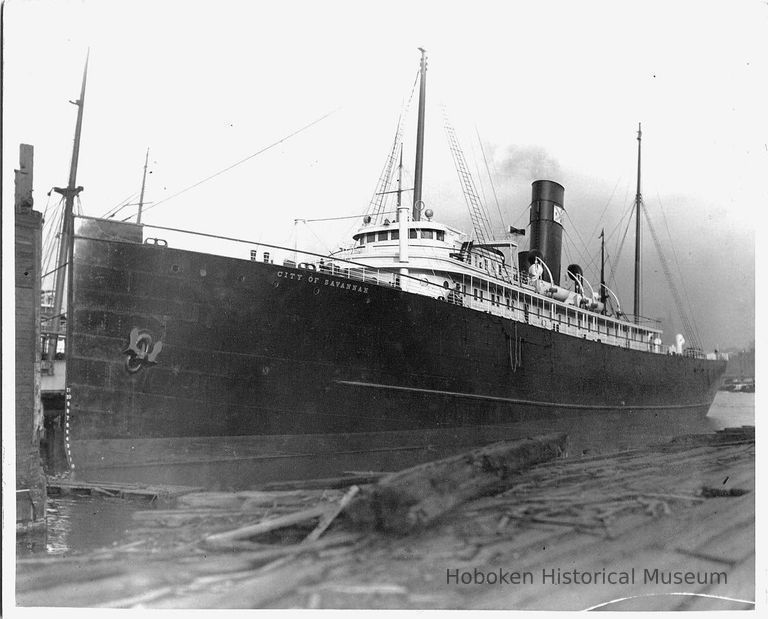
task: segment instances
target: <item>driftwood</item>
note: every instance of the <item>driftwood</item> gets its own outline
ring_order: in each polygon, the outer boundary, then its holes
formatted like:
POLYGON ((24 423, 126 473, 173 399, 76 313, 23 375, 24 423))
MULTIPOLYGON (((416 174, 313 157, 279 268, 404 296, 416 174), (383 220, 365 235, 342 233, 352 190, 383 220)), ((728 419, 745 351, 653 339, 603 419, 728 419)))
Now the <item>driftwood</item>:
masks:
POLYGON ((322 517, 334 510, 334 504, 322 504, 312 508, 282 516, 232 530, 211 535, 205 538, 204 543, 210 547, 224 547, 232 541, 246 539, 282 528, 303 523, 307 521, 322 517))
POLYGON ((352 486, 342 499, 334 510, 326 515, 312 532, 304 539, 305 543, 310 543, 317 540, 336 518, 349 504, 357 494, 359 491, 359 486, 352 486))
POLYGON ((554 434, 536 438, 497 443, 456 456, 424 464, 397 472, 382 478, 377 484, 362 490, 357 498, 351 502, 346 511, 347 517, 357 525, 404 533, 428 524, 460 504, 477 497, 500 492, 510 487, 515 482, 515 474, 533 465, 560 457, 566 452, 566 434, 554 434))
POLYGON ((346 488, 354 484, 366 484, 374 482, 378 480, 382 477, 382 473, 372 472, 359 472, 355 474, 336 477, 280 481, 265 483, 260 489, 264 491, 291 491, 302 490, 335 489, 346 488))

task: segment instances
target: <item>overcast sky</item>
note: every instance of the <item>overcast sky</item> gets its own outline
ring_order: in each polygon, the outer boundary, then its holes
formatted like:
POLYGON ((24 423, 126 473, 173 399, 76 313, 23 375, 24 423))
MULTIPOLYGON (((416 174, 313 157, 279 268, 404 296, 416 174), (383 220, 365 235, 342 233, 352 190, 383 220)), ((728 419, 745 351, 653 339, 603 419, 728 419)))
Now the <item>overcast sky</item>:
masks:
MULTIPOLYGON (((84 214, 99 216, 139 190, 146 148, 151 148, 146 200, 158 202, 277 141, 330 112, 326 119, 240 166, 147 211, 143 221, 281 244, 289 243, 296 218, 337 217, 365 212, 390 147, 401 105, 411 92, 422 46, 429 54, 424 200, 438 219, 470 231, 469 219, 440 122, 439 104, 445 103, 484 196, 495 228, 526 224, 531 181, 548 177, 565 185, 566 260, 589 264, 599 253, 599 228, 605 226, 609 254, 615 260, 635 188, 637 123, 643 122, 643 194, 648 212, 706 348, 748 345, 754 338, 756 219, 768 205, 765 175, 768 159, 765 34, 768 30, 768 6, 764 1, 697 2, 223 2, 12 0, 4 5, 4 202, 12 199, 12 169, 17 166, 19 142, 35 145, 35 208, 45 210, 51 186, 66 185, 76 110, 84 59, 90 46, 90 63, 78 181, 84 214), (503 217, 499 215, 478 143, 480 135, 503 217)), ((644 315, 663 319, 667 342, 682 329, 649 234, 645 233, 644 315)), ((334 249, 345 243, 356 222, 317 223, 301 235, 311 249, 334 249)), ((632 310, 632 238, 624 245, 615 283, 626 310, 632 310)), ((413 155, 407 141, 404 165, 412 167, 413 155)), ((408 130, 412 135, 416 113, 410 114, 408 130)), ((598 279, 593 263, 586 276, 598 279)))

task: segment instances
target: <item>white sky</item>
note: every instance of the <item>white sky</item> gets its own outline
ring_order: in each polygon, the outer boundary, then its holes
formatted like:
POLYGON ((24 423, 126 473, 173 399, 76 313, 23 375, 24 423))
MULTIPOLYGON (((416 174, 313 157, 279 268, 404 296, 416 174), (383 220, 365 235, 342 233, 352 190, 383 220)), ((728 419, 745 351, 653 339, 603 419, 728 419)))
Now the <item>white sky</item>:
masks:
MULTIPOLYGON (((282 244, 288 243, 295 218, 330 217, 364 212, 392 141, 399 109, 415 78, 421 45, 429 52, 426 157, 424 199, 438 219, 469 230, 469 220, 439 120, 438 102, 445 102, 472 168, 484 170, 474 130, 482 137, 506 223, 526 224, 531 181, 546 176, 564 184, 569 244, 587 242, 584 254, 596 255, 600 223, 611 233, 634 196, 637 122, 643 122, 643 196, 658 234, 668 238, 658 199, 663 206, 700 335, 706 347, 747 346, 754 338, 755 234, 757 217, 768 204, 765 177, 768 159, 765 34, 768 30, 768 5, 764 1, 676 2, 223 2, 12 0, 4 5, 4 204, 12 203, 12 169, 18 165, 18 143, 35 145, 35 208, 44 211, 50 187, 66 185, 76 110, 67 100, 77 99, 86 49, 91 54, 78 182, 85 214, 99 216, 139 189, 146 147, 152 148, 146 200, 159 201, 333 111, 329 118, 249 162, 147 212, 144 221, 282 244)), ((644 315, 663 318, 668 341, 681 328, 647 234, 644 315)), ((351 223, 312 225, 329 249, 345 242, 351 223)), ((626 310, 632 306, 631 281, 621 278, 617 286, 626 310)), ((631 274, 632 239, 623 247, 621 277, 631 274)), ((607 242, 614 255, 623 226, 607 242)), ((493 201, 487 206, 494 224, 499 220, 493 201)), ((481 175, 485 195, 492 196, 486 175, 481 175)))

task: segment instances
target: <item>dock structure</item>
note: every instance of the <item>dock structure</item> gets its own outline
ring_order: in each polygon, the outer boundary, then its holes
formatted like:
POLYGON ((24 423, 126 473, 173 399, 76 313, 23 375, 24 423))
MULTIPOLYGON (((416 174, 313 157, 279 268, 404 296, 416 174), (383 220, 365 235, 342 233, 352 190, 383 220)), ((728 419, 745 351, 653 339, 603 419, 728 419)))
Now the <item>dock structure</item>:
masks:
POLYGON ((40 310, 42 236, 42 214, 33 209, 33 146, 21 143, 19 169, 15 170, 15 343, 15 393, 16 513, 17 533, 27 533, 45 528, 46 489, 39 448, 40 436, 43 427, 40 394, 40 363, 41 355, 40 310))
POLYGON ((384 496, 384 488, 401 486, 419 467, 393 474, 358 473, 347 488, 333 480, 332 489, 301 481, 281 490, 263 488, 238 492, 185 492, 171 504, 134 513, 135 526, 117 547, 62 557, 24 558, 17 561, 17 605, 146 608, 254 608, 521 609, 577 610, 600 608, 618 610, 747 609, 755 607, 754 428, 736 428, 714 434, 682 437, 661 445, 587 457, 531 458, 528 466, 504 464, 520 456, 520 448, 498 451, 488 467, 488 454, 464 459, 477 471, 478 491, 467 491, 473 475, 456 460, 435 462, 426 467, 434 492, 422 484, 417 501, 407 509, 444 506, 443 513, 414 528, 394 532, 354 516, 365 497, 384 496), (461 501, 445 500, 445 488, 454 484, 466 490, 461 501), (437 483, 437 471, 454 471, 447 487, 437 483), (488 484, 494 474, 499 484, 488 484))

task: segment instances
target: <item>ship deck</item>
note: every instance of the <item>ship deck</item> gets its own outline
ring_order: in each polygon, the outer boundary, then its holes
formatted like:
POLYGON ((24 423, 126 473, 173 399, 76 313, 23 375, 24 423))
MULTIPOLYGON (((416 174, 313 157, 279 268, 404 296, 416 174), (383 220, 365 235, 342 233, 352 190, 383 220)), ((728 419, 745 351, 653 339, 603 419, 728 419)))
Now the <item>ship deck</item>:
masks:
POLYGON ((600 607, 615 610, 710 610, 755 608, 755 430, 738 429, 675 439, 670 443, 590 457, 568 457, 535 466, 517 476, 510 488, 499 494, 469 501, 419 532, 401 536, 353 529, 339 516, 315 542, 304 540, 316 523, 300 516, 341 500, 351 483, 364 484, 378 477, 373 474, 334 480, 279 485, 235 493, 192 492, 134 513, 134 525, 119 546, 64 557, 20 558, 17 563, 16 602, 23 606, 125 607, 130 608, 249 608, 526 609, 577 610, 600 607), (218 551, 206 537, 282 517, 295 524, 253 540, 244 538, 218 551), (597 584, 554 582, 544 574, 576 570, 591 573, 597 584), (662 580, 676 571, 705 582, 663 584, 662 580), (636 583, 602 583, 600 574, 632 575, 636 583), (504 578, 504 584, 461 584, 465 578, 477 579, 504 578))

